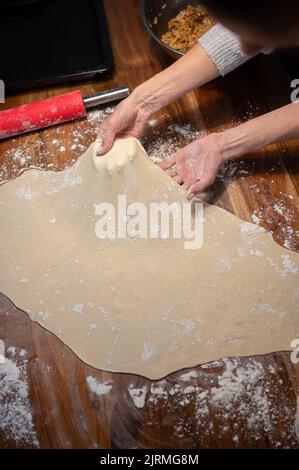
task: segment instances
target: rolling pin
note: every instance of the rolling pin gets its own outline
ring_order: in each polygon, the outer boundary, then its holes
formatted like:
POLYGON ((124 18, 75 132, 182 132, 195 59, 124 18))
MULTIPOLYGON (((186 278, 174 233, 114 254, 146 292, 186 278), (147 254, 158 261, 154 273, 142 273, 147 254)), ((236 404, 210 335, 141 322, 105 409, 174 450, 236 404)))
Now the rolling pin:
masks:
POLYGON ((87 114, 86 110, 99 105, 123 99, 129 96, 130 92, 126 86, 101 93, 97 95, 83 98, 80 91, 76 91, 57 96, 44 100, 25 105, 0 112, 0 140, 35 130, 45 128, 69 121, 85 117, 87 114))

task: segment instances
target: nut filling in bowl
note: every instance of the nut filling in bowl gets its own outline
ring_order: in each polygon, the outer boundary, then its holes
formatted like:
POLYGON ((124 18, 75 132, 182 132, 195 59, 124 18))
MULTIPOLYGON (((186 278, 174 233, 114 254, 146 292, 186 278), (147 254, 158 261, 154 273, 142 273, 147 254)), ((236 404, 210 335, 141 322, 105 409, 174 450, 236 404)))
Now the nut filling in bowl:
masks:
POLYGON ((171 47, 184 53, 188 52, 196 43, 199 37, 201 37, 215 23, 212 19, 202 7, 196 6, 188 5, 186 9, 182 10, 177 16, 169 21, 168 26, 168 31, 160 38, 171 47))
POLYGON ((173 58, 178 58, 185 54, 208 29, 215 24, 214 20, 200 4, 197 0, 142 0, 142 19, 147 30, 154 40, 161 48, 165 52, 173 58))

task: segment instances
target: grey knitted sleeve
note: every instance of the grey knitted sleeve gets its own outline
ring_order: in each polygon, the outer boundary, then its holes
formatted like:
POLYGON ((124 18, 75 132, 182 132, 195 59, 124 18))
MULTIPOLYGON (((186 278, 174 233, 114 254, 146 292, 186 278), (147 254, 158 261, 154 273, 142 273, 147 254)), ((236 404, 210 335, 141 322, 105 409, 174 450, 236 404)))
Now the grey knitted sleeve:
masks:
MULTIPOLYGON (((208 31, 199 39, 199 43, 203 48, 214 63, 219 71, 220 75, 224 76, 252 58, 252 57, 242 52, 238 36, 233 33, 222 25, 218 23, 208 31)), ((273 51, 269 49, 265 49, 260 52, 268 54, 273 51)))

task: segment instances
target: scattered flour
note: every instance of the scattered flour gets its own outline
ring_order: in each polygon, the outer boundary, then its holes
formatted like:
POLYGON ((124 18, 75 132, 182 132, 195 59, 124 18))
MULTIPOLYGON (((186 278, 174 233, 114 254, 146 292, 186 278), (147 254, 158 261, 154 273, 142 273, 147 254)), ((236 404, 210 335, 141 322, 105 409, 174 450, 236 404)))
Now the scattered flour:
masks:
MULTIPOLYGON (((17 447, 39 447, 36 433, 33 422, 31 409, 29 399, 29 388, 27 379, 26 360, 19 365, 11 359, 6 358, 4 363, 0 365, 0 432, 2 441, 9 443, 14 442, 17 447)), ((6 350, 10 357, 16 357, 17 353, 15 347, 11 346, 6 350)), ((19 354, 21 358, 27 355, 26 350, 22 350, 19 354)))
POLYGON ((254 224, 255 223, 256 225, 260 225, 261 223, 261 219, 257 212, 255 211, 251 216, 251 218, 254 224))
POLYGON ((133 401, 136 408, 143 408, 145 404, 146 398, 148 392, 148 388, 146 385, 141 388, 137 388, 129 387, 128 391, 133 401))
POLYGON ((198 374, 195 370, 193 371, 192 371, 185 373, 180 376, 180 379, 183 381, 190 381, 190 379, 195 378, 199 377, 198 376, 198 374))
POLYGON ((17 149, 11 152, 11 157, 13 162, 21 167, 23 167, 29 164, 30 164, 31 158, 30 153, 29 155, 28 149, 17 148, 17 149))
POLYGON ((279 203, 274 204, 273 208, 276 213, 282 216, 284 216, 285 212, 285 208, 282 202, 277 202, 279 203))
MULTIPOLYGON (((286 446, 292 447, 296 445, 296 435, 294 423, 294 413, 293 404, 284 397, 282 390, 289 390, 282 380, 276 380, 275 376, 279 371, 273 368, 272 364, 263 364, 253 357, 245 359, 226 359, 209 364, 188 372, 182 372, 178 378, 171 377, 153 383, 149 386, 136 387, 132 383, 127 390, 136 408, 140 409, 144 408, 148 414, 148 425, 155 424, 156 409, 163 413, 165 422, 175 420, 175 433, 177 437, 191 436, 197 444, 205 442, 209 444, 213 438, 224 439, 232 435, 235 447, 246 439, 250 442, 257 442, 266 437, 272 447, 280 447, 282 438, 286 446), (277 396, 281 396, 285 401, 277 405, 277 396), (184 407, 188 407, 188 412, 184 413, 184 407), (285 426, 287 432, 280 430, 285 426)), ((299 413, 296 425, 299 428, 299 413)))
POLYGON ((90 391, 100 396, 100 395, 104 395, 108 393, 112 390, 112 386, 111 383, 107 382, 101 382, 96 379, 92 376, 88 376, 86 380, 89 387, 90 391))
POLYGON ((112 107, 107 107, 103 109, 100 109, 94 110, 88 113, 87 120, 90 123, 94 123, 101 124, 108 116, 112 114, 115 109, 115 106, 110 106, 112 107))
POLYGON ((152 128, 154 139, 152 136, 143 138, 142 142, 151 160, 155 163, 159 163, 175 154, 179 149, 204 135, 204 132, 197 129, 196 127, 189 124, 181 125, 170 123, 162 133, 157 121, 150 121, 149 123, 152 128))

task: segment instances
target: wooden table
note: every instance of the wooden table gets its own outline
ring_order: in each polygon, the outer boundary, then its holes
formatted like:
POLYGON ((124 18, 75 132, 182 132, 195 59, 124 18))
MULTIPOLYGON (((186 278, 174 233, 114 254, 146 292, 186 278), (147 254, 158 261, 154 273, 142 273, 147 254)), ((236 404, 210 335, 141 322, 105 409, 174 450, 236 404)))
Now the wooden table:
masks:
MULTIPOLYGON (((299 368, 291 363, 289 353, 277 353, 261 357, 237 359, 196 368, 192 371, 178 372, 157 383, 132 375, 103 372, 87 366, 70 350, 53 335, 32 321, 6 298, 0 295, 0 335, 9 349, 6 354, 25 369, 29 386, 29 398, 38 445, 31 437, 16 441, 6 429, 0 429, 0 447, 83 448, 244 448, 299 447, 294 428, 296 397, 299 393, 299 368), (89 376, 112 385, 111 392, 100 395, 92 392, 85 381, 89 376), (144 403, 132 400, 132 388, 139 389, 147 387, 148 393, 144 403), (225 382, 225 372, 230 364, 242 372, 240 380, 230 376, 225 382), (215 388, 223 387, 224 401, 215 401, 215 388), (206 391, 206 397, 198 398, 198 389, 206 391)), ((209 201, 247 220, 254 214, 266 229, 271 230, 276 241, 298 251, 299 243, 298 191, 299 141, 275 144, 243 161, 229 167, 225 178, 219 178, 208 193, 209 201)), ((189 94, 159 115, 161 131, 168 121, 191 122, 207 132, 227 127, 288 103, 290 94, 289 80, 277 58, 272 56, 258 58, 224 79, 219 79, 189 94)), ((128 84, 131 89, 165 67, 166 61, 154 47, 144 29, 139 16, 139 0, 106 0, 105 4, 115 57, 116 73, 104 82, 88 82, 73 86, 44 89, 9 97, 2 109, 44 98, 79 87, 85 95, 115 86, 128 84)), ((61 169, 76 159, 93 140, 96 132, 92 122, 77 122, 0 143, 1 181, 17 176, 20 166, 15 149, 26 148, 30 155, 30 163, 44 168, 61 169)))

